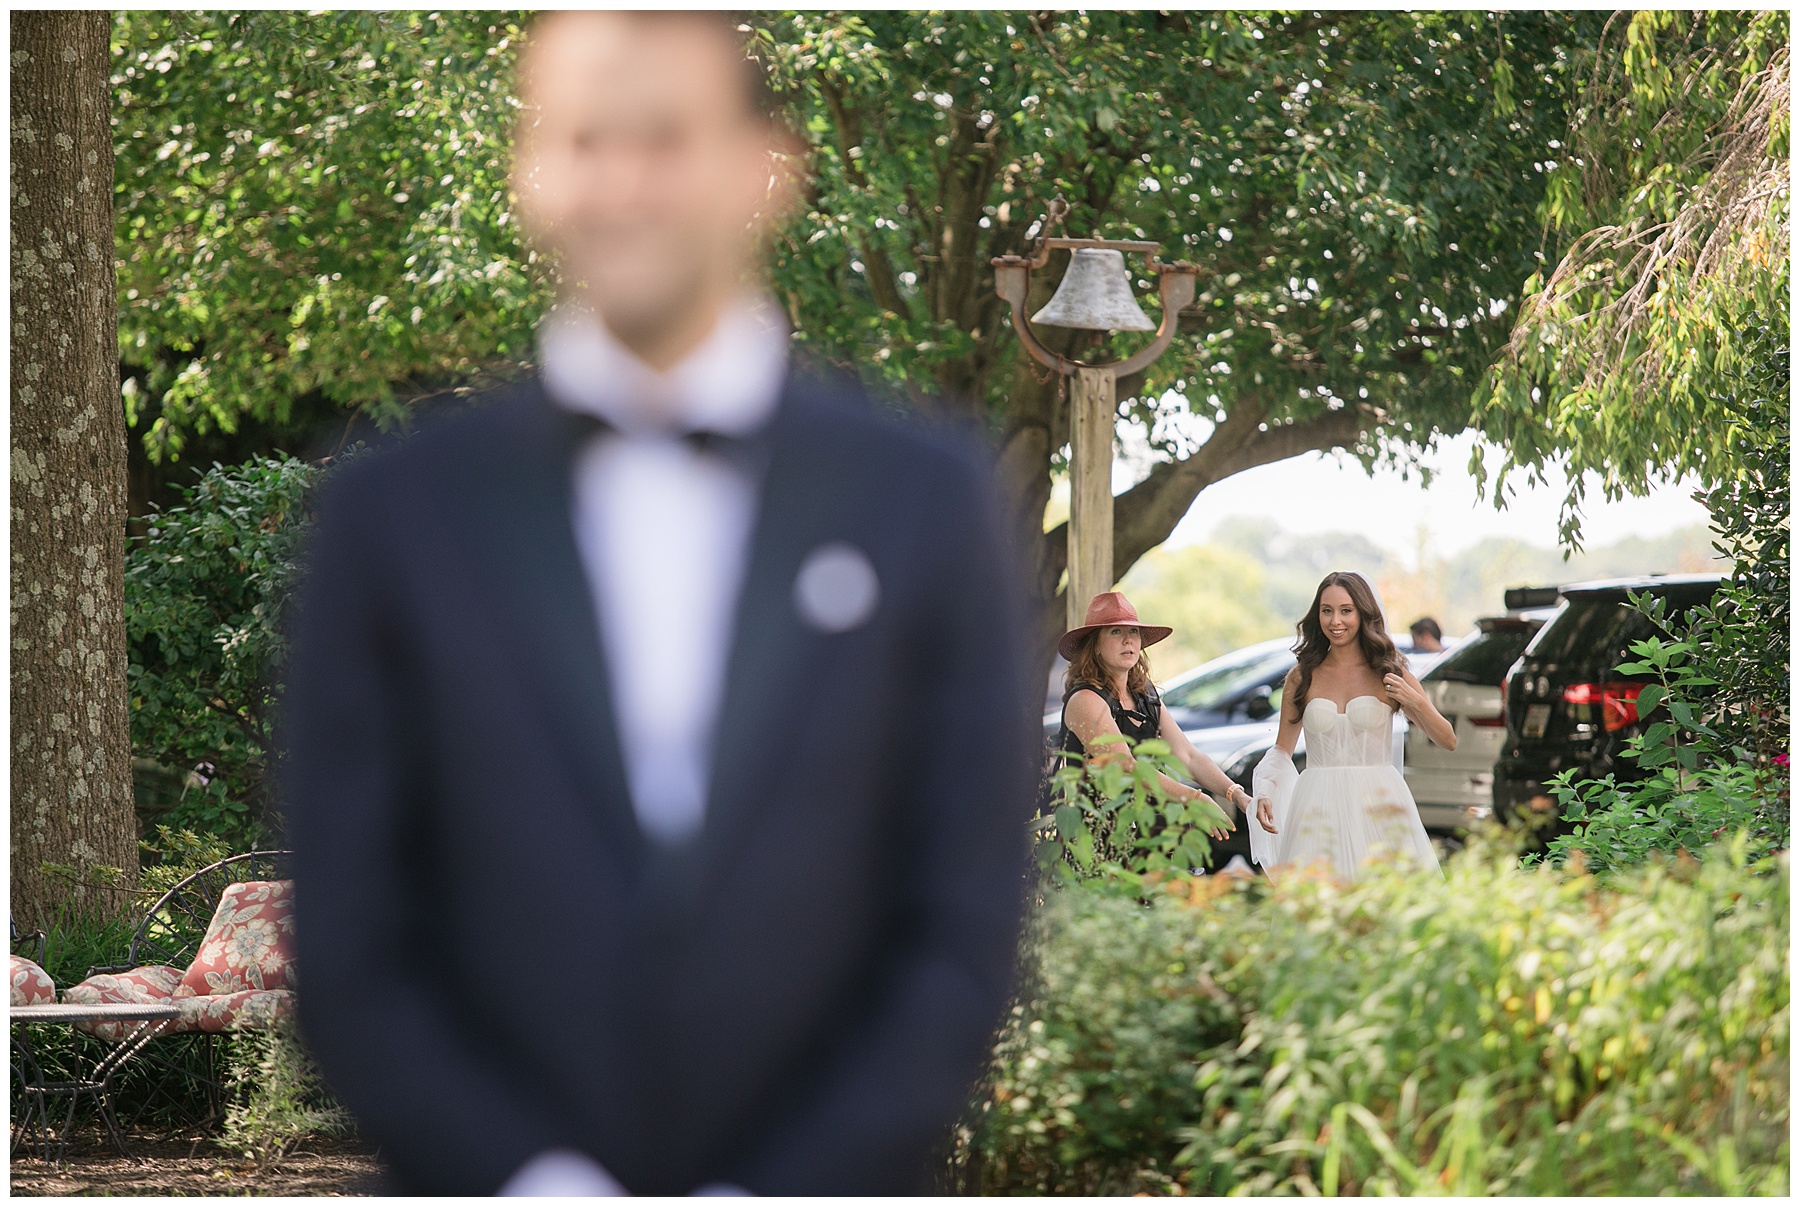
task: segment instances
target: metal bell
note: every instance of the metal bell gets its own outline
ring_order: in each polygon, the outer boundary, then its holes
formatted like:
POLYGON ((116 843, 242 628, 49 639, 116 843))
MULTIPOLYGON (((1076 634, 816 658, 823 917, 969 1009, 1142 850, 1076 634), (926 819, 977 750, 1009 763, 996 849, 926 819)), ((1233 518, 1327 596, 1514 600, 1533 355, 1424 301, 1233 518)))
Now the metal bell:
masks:
POLYGON ((1033 323, 1070 328, 1106 331, 1151 331, 1157 328, 1134 300, 1122 252, 1107 248, 1078 248, 1072 251, 1069 265, 1051 301, 1032 317, 1033 323))

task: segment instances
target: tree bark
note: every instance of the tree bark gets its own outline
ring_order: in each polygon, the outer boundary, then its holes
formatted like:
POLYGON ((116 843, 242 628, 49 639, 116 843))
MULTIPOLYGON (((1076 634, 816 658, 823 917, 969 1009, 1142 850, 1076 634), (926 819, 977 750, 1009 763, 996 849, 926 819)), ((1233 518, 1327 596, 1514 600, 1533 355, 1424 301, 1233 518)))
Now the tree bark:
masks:
POLYGON ((45 925, 66 909, 102 912, 119 903, 103 883, 135 884, 138 860, 130 765, 123 599, 123 556, 126 513, 126 445, 119 389, 113 247, 113 152, 110 125, 110 14, 103 11, 16 11, 12 14, 11 345, 12 912, 21 925, 45 925))

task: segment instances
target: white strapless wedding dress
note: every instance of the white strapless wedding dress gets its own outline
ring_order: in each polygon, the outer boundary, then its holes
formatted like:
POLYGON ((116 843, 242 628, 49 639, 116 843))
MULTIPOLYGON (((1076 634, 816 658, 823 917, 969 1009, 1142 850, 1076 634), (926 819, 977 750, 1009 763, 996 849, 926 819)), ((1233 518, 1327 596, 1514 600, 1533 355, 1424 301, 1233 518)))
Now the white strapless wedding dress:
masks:
POLYGON ((1308 765, 1295 779, 1291 759, 1276 746, 1256 769, 1257 795, 1272 797, 1278 834, 1270 835, 1251 819, 1252 847, 1265 869, 1325 863, 1341 878, 1354 880, 1367 860, 1384 855, 1438 871, 1438 860, 1401 771, 1393 762, 1393 709, 1371 694, 1352 698, 1341 712, 1333 701, 1316 697, 1308 702, 1302 717, 1308 765))

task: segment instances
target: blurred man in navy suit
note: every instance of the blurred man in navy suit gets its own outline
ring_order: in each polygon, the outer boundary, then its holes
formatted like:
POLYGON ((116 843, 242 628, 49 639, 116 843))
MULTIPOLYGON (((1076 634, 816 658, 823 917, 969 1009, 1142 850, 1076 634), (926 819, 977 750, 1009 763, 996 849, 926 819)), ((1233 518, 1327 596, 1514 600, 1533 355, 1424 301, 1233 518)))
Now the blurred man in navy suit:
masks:
POLYGON ((285 717, 285 804, 295 849, 302 1025, 329 1080, 411 1193, 892 1193, 928 1189, 928 1156, 962 1105, 1005 1005, 1019 923, 1036 750, 1019 583, 980 452, 884 416, 850 383, 796 372, 783 313, 755 284, 760 240, 784 214, 800 147, 769 115, 762 76, 730 23, 714 14, 559 13, 540 21, 522 58, 515 191, 522 225, 556 259, 564 289, 541 330, 537 374, 336 473, 322 494, 306 582, 296 606, 285 717))

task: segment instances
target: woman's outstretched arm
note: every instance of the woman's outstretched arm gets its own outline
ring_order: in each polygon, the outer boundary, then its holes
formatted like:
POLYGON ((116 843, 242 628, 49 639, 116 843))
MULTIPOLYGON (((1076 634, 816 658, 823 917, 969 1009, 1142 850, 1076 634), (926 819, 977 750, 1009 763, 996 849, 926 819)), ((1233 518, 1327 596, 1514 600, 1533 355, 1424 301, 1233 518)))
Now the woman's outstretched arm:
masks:
MULTIPOLYGON (((1106 702, 1093 690, 1079 690, 1070 697, 1065 713, 1070 730, 1080 739, 1092 766, 1115 760, 1129 772, 1135 768, 1136 760, 1128 749, 1106 702)), ((1158 780, 1164 791, 1174 799, 1187 801, 1200 797, 1217 808, 1217 804, 1203 792, 1182 784, 1158 771, 1158 780)), ((1208 831, 1216 840, 1227 837, 1230 823, 1223 810, 1219 810, 1225 828, 1215 828, 1208 831)))
POLYGON ((1254 807, 1249 795, 1230 779, 1210 756, 1198 750, 1181 730, 1167 708, 1161 710, 1159 736, 1169 744, 1174 755, 1188 770, 1198 784, 1216 800, 1229 801, 1236 810, 1247 816, 1254 807))

